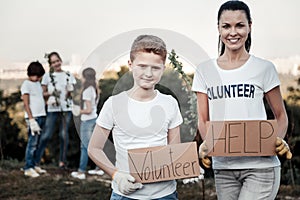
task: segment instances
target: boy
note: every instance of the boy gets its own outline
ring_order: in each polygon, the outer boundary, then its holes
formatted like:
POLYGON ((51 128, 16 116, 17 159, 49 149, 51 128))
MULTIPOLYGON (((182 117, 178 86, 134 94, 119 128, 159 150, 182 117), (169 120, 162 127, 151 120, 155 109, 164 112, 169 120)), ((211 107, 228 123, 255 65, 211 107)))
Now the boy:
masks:
POLYGON ((46 114, 45 109, 45 105, 42 88, 40 82, 41 79, 45 72, 43 66, 38 62, 31 62, 27 69, 28 80, 25 80, 22 85, 21 88, 22 99, 24 103, 25 115, 25 119, 28 125, 28 139, 25 156, 25 161, 26 163, 24 167, 24 175, 31 177, 38 177, 40 173, 46 173, 46 170, 42 169, 36 165, 36 152, 38 147, 38 143, 40 138, 40 133, 44 126, 46 114))
POLYGON ((88 149, 89 155, 93 161, 109 175, 113 178, 112 187, 113 191, 111 197, 112 200, 117 199, 177 199, 176 184, 175 180, 148 184, 135 183, 135 180, 129 173, 127 150, 129 149, 156 146, 160 146, 169 144, 180 143, 180 132, 179 125, 183 122, 177 102, 174 98, 169 95, 165 95, 154 89, 155 85, 159 82, 164 71, 167 52, 165 44, 160 38, 150 35, 141 35, 135 39, 132 45, 130 54, 129 67, 133 74, 134 84, 131 89, 109 98, 105 103, 96 122, 96 126, 90 141, 88 149), (114 166, 105 154, 103 150, 104 145, 110 133, 110 129, 112 131, 116 153, 116 165, 114 166))

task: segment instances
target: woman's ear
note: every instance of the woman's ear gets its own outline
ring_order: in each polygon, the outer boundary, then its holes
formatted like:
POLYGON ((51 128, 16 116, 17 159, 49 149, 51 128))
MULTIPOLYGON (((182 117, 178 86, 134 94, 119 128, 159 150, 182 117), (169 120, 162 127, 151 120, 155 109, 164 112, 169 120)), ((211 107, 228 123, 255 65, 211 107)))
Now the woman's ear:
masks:
POLYGON ((249 25, 249 34, 252 30, 252 22, 250 22, 249 25))

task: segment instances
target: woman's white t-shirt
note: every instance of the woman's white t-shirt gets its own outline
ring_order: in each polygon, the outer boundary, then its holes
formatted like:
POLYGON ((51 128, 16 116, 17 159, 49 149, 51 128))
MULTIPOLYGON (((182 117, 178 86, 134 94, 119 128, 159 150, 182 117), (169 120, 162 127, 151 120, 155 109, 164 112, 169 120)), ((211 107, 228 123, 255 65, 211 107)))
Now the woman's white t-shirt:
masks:
MULTIPOLYGON (((124 92, 109 98, 105 103, 96 122, 99 126, 112 131, 116 153, 116 167, 122 171, 129 172, 128 156, 127 151, 129 149, 168 145, 168 130, 179 126, 183 120, 176 100, 172 96, 163 94, 158 91, 156 97, 150 101, 144 102, 138 101, 131 98, 124 92)), ((164 182, 144 184, 143 188, 129 195, 124 196, 137 199, 153 199, 162 197, 173 193, 176 189, 176 181, 164 181, 164 182)), ((112 185, 113 191, 123 196, 125 195, 119 192, 117 184, 113 180, 112 185)))
MULTIPOLYGON (((194 77, 192 89, 193 91, 207 94, 209 105, 209 117, 210 121, 250 120, 266 120, 267 118, 263 100, 264 94, 280 84, 279 78, 274 65, 270 62, 251 55, 244 65, 238 68, 231 70, 224 70, 218 66, 216 59, 213 59, 203 63, 197 69, 194 77)), ((234 169, 257 168, 265 168, 277 166, 281 164, 276 156, 259 157, 255 156, 256 157, 213 157, 213 169, 234 169)))
MULTIPOLYGON (((60 91, 61 91, 59 99, 60 101, 60 105, 58 106, 52 105, 48 105, 47 107, 47 111, 50 112, 73 111, 72 110, 73 101, 69 99, 70 100, 66 100, 66 96, 67 92, 66 88, 68 83, 71 84, 76 84, 76 80, 72 74, 68 74, 68 73, 63 71, 61 72, 54 72, 53 75, 56 89, 60 91)), ((51 78, 49 73, 46 73, 43 77, 41 84, 46 86, 48 87, 48 91, 53 91, 53 86, 51 78)))
POLYGON ((90 114, 82 114, 81 116, 81 120, 84 121, 92 119, 95 119, 97 116, 97 104, 98 100, 95 88, 92 86, 90 86, 84 90, 82 96, 82 101, 84 101, 83 105, 83 109, 86 109, 86 105, 85 101, 90 101, 91 103, 91 108, 92 110, 90 114))

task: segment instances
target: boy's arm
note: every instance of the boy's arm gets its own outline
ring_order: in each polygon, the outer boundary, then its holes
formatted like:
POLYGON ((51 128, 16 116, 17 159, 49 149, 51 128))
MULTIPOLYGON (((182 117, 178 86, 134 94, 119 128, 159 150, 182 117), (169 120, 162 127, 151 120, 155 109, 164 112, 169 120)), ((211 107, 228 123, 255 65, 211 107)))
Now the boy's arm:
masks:
POLYGON ((96 125, 89 143, 88 148, 88 154, 91 159, 95 162, 95 164, 105 171, 108 175, 113 176, 113 175, 117 170, 117 169, 111 162, 106 155, 103 150, 107 139, 110 133, 110 130, 102 128, 102 127, 96 124, 96 125))
POLYGON ((178 126, 174 128, 168 130, 168 144, 176 144, 181 143, 180 134, 180 126, 178 126))
POLYGON ((30 103, 29 100, 29 94, 23 94, 22 97, 24 105, 24 108, 28 115, 28 118, 31 119, 33 118, 31 110, 29 104, 30 103))
POLYGON ((137 190, 138 189, 140 189, 144 186, 140 183, 134 183, 136 178, 132 177, 129 173, 122 172, 118 170, 111 162, 106 155, 103 150, 106 141, 110 133, 110 130, 104 128, 96 124, 94 131, 89 143, 88 150, 89 157, 95 162, 95 164, 105 171, 107 174, 111 176, 113 180, 117 183, 119 191, 124 194, 129 194, 137 190))

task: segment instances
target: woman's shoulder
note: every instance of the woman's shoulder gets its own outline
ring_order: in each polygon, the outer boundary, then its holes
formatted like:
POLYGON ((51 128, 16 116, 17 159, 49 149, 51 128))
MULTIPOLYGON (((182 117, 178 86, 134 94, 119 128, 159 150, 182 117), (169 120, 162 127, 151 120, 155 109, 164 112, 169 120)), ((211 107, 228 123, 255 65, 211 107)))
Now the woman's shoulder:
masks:
POLYGON ((214 66, 216 62, 216 58, 211 58, 209 59, 204 61, 199 64, 196 68, 196 70, 204 71, 212 68, 212 66, 214 66))
POLYGON ((251 55, 251 58, 253 62, 256 62, 256 64, 260 64, 260 65, 268 67, 269 66, 274 66, 274 64, 270 61, 266 59, 259 57, 257 57, 253 55, 251 55))

